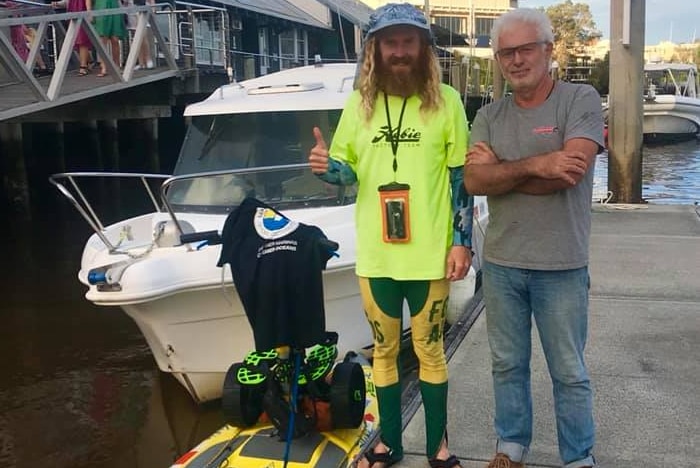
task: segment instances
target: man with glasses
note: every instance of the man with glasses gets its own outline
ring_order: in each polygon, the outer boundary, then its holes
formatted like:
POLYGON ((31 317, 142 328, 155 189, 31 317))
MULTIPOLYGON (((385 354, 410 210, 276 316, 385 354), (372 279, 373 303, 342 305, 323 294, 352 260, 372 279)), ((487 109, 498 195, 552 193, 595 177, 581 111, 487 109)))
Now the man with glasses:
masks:
POLYGON ((550 75, 553 44, 552 25, 540 9, 514 9, 495 20, 491 35, 492 47, 501 70, 513 94, 480 109, 474 120, 465 170, 465 184, 470 194, 487 195, 490 213, 484 248, 483 282, 488 335, 491 351, 495 406, 496 455, 487 467, 494 468, 523 467, 532 437, 532 406, 530 384, 531 325, 534 318, 552 381, 560 456, 566 468, 592 467, 596 464, 593 457, 594 431, 591 384, 584 360, 587 326, 589 277, 587 267, 591 219, 592 181, 596 154, 603 148, 603 121, 599 95, 592 86, 555 81, 550 75))

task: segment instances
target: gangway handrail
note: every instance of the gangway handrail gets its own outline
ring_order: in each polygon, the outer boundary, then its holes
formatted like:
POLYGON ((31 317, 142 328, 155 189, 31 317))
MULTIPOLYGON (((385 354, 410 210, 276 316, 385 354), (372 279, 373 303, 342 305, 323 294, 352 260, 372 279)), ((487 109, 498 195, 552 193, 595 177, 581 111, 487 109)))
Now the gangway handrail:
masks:
MULTIPOLYGON (((23 14, 22 8, 14 8, 3 11, 0 15, 0 26, 13 26, 27 24, 34 24, 42 22, 48 22, 63 21, 78 18, 83 18, 103 16, 109 16, 131 14, 141 12, 148 12, 159 6, 170 6, 169 2, 153 5, 100 9, 95 9, 88 11, 82 11, 55 13, 28 16, 23 14)), ((44 7, 32 7, 26 10, 32 12, 54 10, 49 6, 44 7)))
POLYGON ((0 9, 0 68, 6 70, 2 75, 0 95, 18 90, 21 97, 14 106, 0 106, 0 120, 38 111, 132 86, 179 76, 186 77, 194 70, 203 66, 227 71, 230 63, 226 34, 227 10, 222 7, 201 5, 197 7, 175 3, 166 3, 161 0, 156 4, 71 12, 59 12, 47 5, 37 6, 26 4, 16 8, 0 9), (111 16, 134 18, 133 31, 119 61, 114 61, 111 53, 101 40, 90 19, 111 16), (83 86, 67 73, 78 69, 78 56, 74 46, 81 33, 87 34, 95 55, 94 59, 101 62, 108 78, 92 86, 83 86), (9 29, 27 26, 35 30, 32 40, 27 43, 28 52, 26 56, 12 44, 9 29), (143 67, 155 69, 137 73, 140 52, 147 43, 155 66, 143 67), (185 17, 191 26, 184 37, 180 37, 175 25, 185 17), (214 24, 203 35, 199 35, 200 24, 214 24), (35 72, 38 66, 47 72, 35 72), (41 66, 40 58, 47 65, 41 66), (186 46, 182 40, 189 40, 186 46))
MULTIPOLYGON (((172 41, 166 42, 158 27, 153 9, 170 4, 161 4, 63 13, 48 12, 43 8, 31 7, 35 10, 40 10, 44 14, 30 13, 21 9, 10 9, 0 13, 0 27, 32 26, 38 24, 37 33, 29 48, 29 55, 25 58, 19 55, 6 32, 0 31, 0 60, 10 72, 9 76, 24 82, 39 103, 49 103, 56 102, 65 95, 62 92, 63 84, 70 62, 74 60, 74 46, 80 32, 86 33, 96 53, 96 58, 101 61, 112 81, 106 81, 104 85, 111 85, 115 82, 121 84, 131 81, 141 46, 148 38, 150 34, 159 46, 157 53, 167 65, 167 71, 159 73, 162 78, 178 74, 178 66, 168 46, 172 41), (90 19, 116 15, 136 15, 136 27, 133 40, 130 45, 129 53, 125 57, 124 70, 120 68, 123 64, 114 62, 111 54, 102 42, 90 19), (43 44, 49 26, 53 26, 54 42, 57 29, 62 37, 60 52, 54 49, 54 71, 46 88, 31 72, 43 44)), ((76 92, 86 92, 85 87, 76 92)))

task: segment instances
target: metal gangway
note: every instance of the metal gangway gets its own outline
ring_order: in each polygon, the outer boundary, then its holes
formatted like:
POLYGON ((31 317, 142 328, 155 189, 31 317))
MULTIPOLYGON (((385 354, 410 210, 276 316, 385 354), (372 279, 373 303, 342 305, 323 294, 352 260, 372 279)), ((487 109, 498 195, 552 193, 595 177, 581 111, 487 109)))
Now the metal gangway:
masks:
POLYGON ((229 67, 227 31, 228 17, 225 9, 185 2, 180 2, 76 12, 58 12, 50 5, 24 0, 4 1, 0 0, 0 122, 71 103, 157 81, 196 74, 202 68, 217 68, 225 74, 229 67), (131 25, 128 37, 120 41, 120 63, 113 62, 109 47, 100 38, 93 22, 96 17, 119 14, 125 21, 130 17, 131 25), (81 75, 78 50, 76 43, 80 30, 89 38, 92 64, 104 63, 106 76, 98 76, 99 67, 91 69, 88 74, 81 75), (143 44, 148 46, 153 67, 138 67, 139 53, 143 44), (26 50, 23 58, 14 44, 23 34, 26 38, 26 50))

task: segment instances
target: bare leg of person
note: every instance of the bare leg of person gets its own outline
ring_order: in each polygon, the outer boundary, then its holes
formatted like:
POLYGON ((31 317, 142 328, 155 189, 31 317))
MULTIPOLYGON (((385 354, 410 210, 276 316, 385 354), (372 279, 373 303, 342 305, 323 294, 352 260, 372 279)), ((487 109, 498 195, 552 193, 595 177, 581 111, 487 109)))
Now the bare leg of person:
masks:
POLYGON ((121 68, 121 58, 119 38, 118 37, 112 36, 110 39, 112 60, 118 68, 121 68))
POLYGON ((79 49, 79 60, 80 66, 79 75, 84 76, 89 74, 89 69, 88 65, 89 57, 89 50, 87 46, 80 45, 78 51, 79 49))
MULTIPOLYGON (((96 75, 99 77, 103 77, 107 75, 106 64, 105 66, 104 60, 100 61, 100 72, 96 75)), ((100 38, 103 45, 106 49, 109 49, 109 42, 110 42, 108 37, 101 36, 100 38)))
POLYGON ((142 66, 149 69, 155 67, 151 58, 149 39, 148 34, 144 39, 144 40, 141 46, 140 55, 140 59, 142 62, 142 66))

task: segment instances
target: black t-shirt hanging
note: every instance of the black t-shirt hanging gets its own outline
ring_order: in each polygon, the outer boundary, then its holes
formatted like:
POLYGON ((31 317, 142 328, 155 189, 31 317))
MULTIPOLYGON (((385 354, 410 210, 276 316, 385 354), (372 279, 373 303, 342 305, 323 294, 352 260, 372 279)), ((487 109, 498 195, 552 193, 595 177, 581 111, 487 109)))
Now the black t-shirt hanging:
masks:
POLYGON ((256 350, 261 351, 284 345, 299 349, 308 347, 323 341, 325 336, 325 320, 322 279, 322 272, 332 253, 322 241, 327 238, 318 227, 307 225, 290 220, 269 206, 253 198, 246 198, 227 218, 222 231, 222 250, 218 264, 219 268, 230 263, 233 280, 254 334, 256 350))

